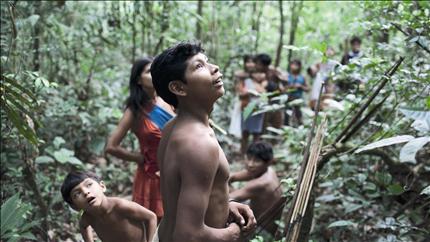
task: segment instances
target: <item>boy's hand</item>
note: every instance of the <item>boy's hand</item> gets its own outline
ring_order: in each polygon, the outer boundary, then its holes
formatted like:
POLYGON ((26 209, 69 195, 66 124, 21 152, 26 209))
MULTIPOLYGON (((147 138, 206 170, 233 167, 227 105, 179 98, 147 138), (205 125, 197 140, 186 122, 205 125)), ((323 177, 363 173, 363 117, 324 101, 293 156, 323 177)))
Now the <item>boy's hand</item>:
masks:
POLYGON ((237 224, 233 222, 233 223, 228 224, 228 229, 232 232, 234 239, 233 237, 233 241, 238 241, 240 238, 241 233, 241 229, 238 224, 237 224))
POLYGON ((240 225, 242 232, 247 233, 255 229, 257 224, 256 220, 252 211, 248 205, 243 204, 236 202, 229 202, 229 207, 230 219, 240 225))

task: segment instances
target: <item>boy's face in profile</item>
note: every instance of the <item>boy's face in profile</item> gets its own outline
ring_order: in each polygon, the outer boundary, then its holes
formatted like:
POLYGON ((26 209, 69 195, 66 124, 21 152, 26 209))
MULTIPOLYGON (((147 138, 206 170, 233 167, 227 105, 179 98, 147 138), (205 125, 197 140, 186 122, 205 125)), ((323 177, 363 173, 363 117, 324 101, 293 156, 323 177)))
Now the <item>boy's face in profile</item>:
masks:
POLYGON ((101 205, 103 198, 105 197, 104 192, 106 188, 103 182, 98 182, 90 178, 87 178, 73 188, 70 194, 71 199, 73 203, 73 208, 79 210, 90 210, 101 205))
POLYGON ((248 171, 249 172, 253 174, 258 175, 265 172, 268 167, 270 162, 266 162, 258 158, 251 156, 246 155, 246 168, 248 171))
POLYGON ((187 62, 187 68, 185 73, 186 85, 186 91, 187 95, 195 98, 195 100, 209 100, 212 102, 216 100, 224 94, 224 89, 222 79, 222 75, 219 70, 219 67, 214 64, 208 62, 208 58, 204 54, 200 53, 190 58, 187 62))

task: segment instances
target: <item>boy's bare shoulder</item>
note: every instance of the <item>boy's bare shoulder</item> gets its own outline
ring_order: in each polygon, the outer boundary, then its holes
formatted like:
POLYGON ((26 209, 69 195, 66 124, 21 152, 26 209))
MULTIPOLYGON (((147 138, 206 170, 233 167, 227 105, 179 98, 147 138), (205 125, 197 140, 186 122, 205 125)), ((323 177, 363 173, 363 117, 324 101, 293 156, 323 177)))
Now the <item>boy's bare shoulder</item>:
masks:
POLYGON ((121 210, 128 208, 133 202, 125 199, 124 198, 114 197, 108 197, 109 201, 112 205, 112 209, 121 210))
POLYGON ((170 137, 171 143, 174 147, 182 150, 189 151, 190 149, 195 151, 197 147, 217 147, 216 139, 213 137, 211 137, 211 132, 214 132, 211 129, 202 125, 186 124, 179 127, 175 127, 174 131, 170 137), (176 145, 181 144, 178 146, 176 145))

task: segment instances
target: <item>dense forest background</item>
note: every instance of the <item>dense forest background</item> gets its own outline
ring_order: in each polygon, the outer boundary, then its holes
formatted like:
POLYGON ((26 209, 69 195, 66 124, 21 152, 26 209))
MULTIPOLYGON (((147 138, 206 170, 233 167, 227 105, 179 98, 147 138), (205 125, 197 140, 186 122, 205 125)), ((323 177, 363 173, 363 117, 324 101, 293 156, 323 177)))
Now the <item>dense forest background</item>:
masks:
MULTIPOLYGON (((220 128, 227 130, 234 97, 233 72, 242 68, 242 54, 269 53, 279 68, 286 70, 290 59, 299 57, 305 67, 326 60, 325 51, 329 45, 337 51, 333 59, 338 61, 348 49, 348 41, 354 34, 362 38, 365 57, 357 64, 345 66, 331 77, 334 82, 357 73, 368 80, 365 86, 350 93, 338 93, 335 98, 341 104, 341 108, 324 111, 330 121, 324 144, 332 144, 359 107, 384 77, 384 73, 399 59, 404 58, 399 67, 371 104, 372 114, 359 126, 359 130, 341 142, 337 142, 335 152, 321 166, 313 192, 313 215, 309 241, 424 241, 430 238, 430 157, 429 135, 430 131, 430 5, 428 1, 339 2, 225 1, 71 2, 1 1, 1 241, 80 241, 77 223, 79 214, 68 207, 62 200, 59 189, 66 173, 76 167, 94 170, 106 181, 109 194, 126 197, 130 196, 135 164, 105 156, 103 151, 106 139, 121 117, 128 90, 128 79, 132 62, 137 58, 155 55, 168 46, 183 40, 200 40, 211 60, 219 65, 224 76, 227 93, 216 105, 212 118, 220 128)), ((283 177, 284 193, 292 195, 307 134, 314 113, 304 107, 304 126, 269 130, 264 139, 276 140, 277 171, 283 177)), ((227 155, 232 157, 240 142, 232 136, 218 133, 218 137, 227 155)), ((135 150, 139 148, 136 139, 130 133, 124 145, 135 150)), ((258 235, 253 241, 263 241, 258 235)))

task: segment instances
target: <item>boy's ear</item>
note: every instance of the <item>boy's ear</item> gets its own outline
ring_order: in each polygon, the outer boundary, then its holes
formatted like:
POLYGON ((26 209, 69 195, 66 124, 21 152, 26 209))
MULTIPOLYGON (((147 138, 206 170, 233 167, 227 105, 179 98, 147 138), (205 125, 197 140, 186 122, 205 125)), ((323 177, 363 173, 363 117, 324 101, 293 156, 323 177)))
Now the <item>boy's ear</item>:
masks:
POLYGON ((105 192, 106 191, 106 187, 104 182, 102 181, 99 182, 99 183, 102 188, 102 191, 105 192))
POLYGON ((177 81, 171 81, 168 86, 170 92, 171 92, 176 95, 181 96, 186 96, 185 83, 175 80, 177 81))

